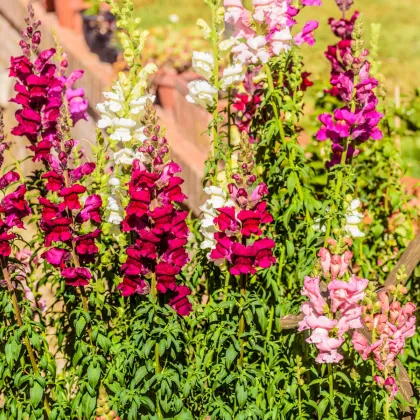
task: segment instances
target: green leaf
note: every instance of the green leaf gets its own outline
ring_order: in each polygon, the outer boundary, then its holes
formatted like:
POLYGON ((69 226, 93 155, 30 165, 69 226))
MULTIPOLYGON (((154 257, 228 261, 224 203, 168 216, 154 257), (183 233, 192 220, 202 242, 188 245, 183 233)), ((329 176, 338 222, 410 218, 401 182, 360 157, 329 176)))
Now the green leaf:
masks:
POLYGON ((243 386, 242 385, 238 385, 236 388, 236 394, 238 403, 241 409, 244 406, 247 399, 247 392, 243 386))
POLYGON ((89 366, 87 371, 88 381, 90 386, 94 389, 95 389, 99 381, 101 374, 101 370, 100 365, 96 362, 91 362, 89 366))
POLYGON ((226 367, 229 369, 233 362, 236 358, 238 354, 238 353, 233 345, 232 345, 227 349, 226 354, 226 367))
POLYGON ((96 405, 96 398, 89 395, 89 393, 85 393, 85 394, 82 399, 82 403, 81 405, 82 411, 84 415, 83 418, 90 418, 92 415, 95 409, 96 405))
POLYGON ((319 403, 317 411, 318 415, 318 418, 321 419, 323 418, 323 415, 328 405, 329 401, 327 398, 325 398, 319 403))
POLYGON ((76 322, 75 326, 76 334, 79 338, 81 336, 85 328, 87 323, 85 317, 81 316, 76 322))
POLYGON ((130 389, 133 391, 140 382, 146 375, 147 373, 147 368, 144 366, 142 366, 138 369, 137 369, 136 373, 132 381, 131 380, 130 389))
POLYGON ((43 389, 40 384, 36 381, 34 381, 33 385, 30 389, 30 398, 31 404, 34 408, 38 407, 42 399, 43 395, 43 389))

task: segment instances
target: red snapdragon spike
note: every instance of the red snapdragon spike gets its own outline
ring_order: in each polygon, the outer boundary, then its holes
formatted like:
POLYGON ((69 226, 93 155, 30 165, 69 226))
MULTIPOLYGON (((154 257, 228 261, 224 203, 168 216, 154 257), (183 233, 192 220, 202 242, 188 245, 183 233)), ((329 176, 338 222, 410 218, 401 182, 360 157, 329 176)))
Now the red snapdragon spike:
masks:
POLYGON ((169 304, 179 315, 184 316, 188 316, 192 311, 192 303, 186 298, 192 293, 189 287, 180 285, 176 287, 176 288, 173 292, 173 297, 169 300, 169 304))
POLYGON ((16 238, 16 235, 12 233, 5 232, 1 232, 0 235, 0 253, 3 257, 7 257, 10 256, 11 252, 11 248, 10 241, 16 238))
POLYGON ((166 262, 161 262, 156 266, 156 270, 157 290, 161 293, 165 293, 169 290, 175 291, 177 287, 176 280, 176 276, 181 272, 181 268, 166 262))
POLYGON ((64 270, 66 262, 70 260, 71 256, 70 252, 64 249, 53 247, 55 248, 51 248, 42 254, 42 258, 46 259, 48 263, 56 267, 60 267, 59 268, 64 270))
POLYGON ((148 170, 144 164, 139 161, 134 161, 131 179, 128 192, 130 201, 126 209, 126 216, 122 224, 122 230, 128 232, 135 231, 138 235, 136 243, 127 249, 128 259, 122 267, 123 281, 118 287, 124 296, 129 296, 136 293, 141 294, 148 293, 150 289, 143 276, 156 275, 156 288, 158 293, 171 293, 170 297, 173 301, 173 308, 181 315, 188 315, 192 308, 187 299, 188 294, 183 288, 176 292, 178 286, 176 279, 182 268, 188 261, 188 255, 185 248, 189 232, 186 222, 187 212, 178 210, 175 206, 174 202, 181 202, 186 198, 181 189, 182 179, 174 175, 182 169, 174 162, 164 164, 158 148, 161 143, 162 149, 167 142, 155 140, 153 147, 143 149, 152 151, 159 156, 153 158, 152 170, 148 170))
POLYGON ((255 260, 257 252, 256 248, 252 245, 248 246, 238 243, 234 243, 232 246, 232 266, 230 269, 231 274, 235 275, 248 274, 256 274, 255 264, 255 260))
POLYGON ((76 182, 83 178, 84 176, 89 175, 95 170, 96 166, 96 164, 92 162, 87 162, 73 170, 69 170, 69 175, 72 182, 76 182))
POLYGON ((23 229, 23 224, 22 219, 32 213, 27 202, 25 199, 26 187, 25 185, 20 185, 13 193, 6 195, 3 199, 0 204, 0 213, 3 213, 5 216, 5 221, 6 225, 10 228, 16 226, 23 229))
POLYGON ((77 253, 79 257, 80 262, 84 264, 87 263, 91 263, 95 261, 95 258, 99 251, 97 246, 95 243, 95 239, 101 234, 101 230, 97 229, 94 231, 74 238, 73 240, 76 244, 75 248, 77 253))
POLYGON ((60 204, 60 210, 64 210, 66 208, 73 210, 80 209, 81 207, 78 196, 86 192, 86 188, 79 184, 74 184, 73 186, 69 187, 62 188, 58 195, 64 199, 63 203, 60 204))
POLYGON ((138 277, 134 280, 128 277, 124 277, 123 282, 118 285, 118 289, 124 297, 128 297, 134 294, 145 294, 149 292, 149 287, 145 281, 138 277))
POLYGON ((20 179, 20 175, 16 172, 11 171, 11 172, 6 173, 5 175, 0 178, 0 190, 4 190, 7 187, 12 183, 17 181, 20 179))
POLYGON ((64 179, 63 175, 57 173, 57 172, 53 171, 49 171, 45 173, 40 177, 47 180, 46 186, 47 190, 52 191, 60 191, 64 186, 64 179))
POLYGON ((97 223, 101 223, 102 217, 100 211, 103 203, 101 198, 99 195, 93 194, 86 199, 83 209, 80 212, 76 217, 76 221, 80 223, 85 222, 91 220, 97 223))
POLYGON ((64 269, 61 273, 66 282, 67 286, 73 286, 78 287, 87 286, 92 278, 91 272, 86 268, 78 268, 70 267, 64 269))
POLYGON ((223 232, 216 232, 214 236, 216 243, 216 248, 211 251, 210 256, 211 260, 221 260, 226 259, 227 261, 231 261, 232 246, 236 239, 227 235, 223 232))
POLYGON ((219 215, 214 219, 214 223, 218 226, 219 230, 224 231, 236 232, 239 228, 239 224, 236 218, 236 212, 234 207, 226 207, 218 209, 217 208, 219 215))
POLYGON ((46 233, 45 240, 45 244, 48 248, 54 242, 65 242, 69 241, 72 237, 72 232, 71 227, 72 223, 72 219, 67 217, 58 217, 44 223, 42 227, 46 233))

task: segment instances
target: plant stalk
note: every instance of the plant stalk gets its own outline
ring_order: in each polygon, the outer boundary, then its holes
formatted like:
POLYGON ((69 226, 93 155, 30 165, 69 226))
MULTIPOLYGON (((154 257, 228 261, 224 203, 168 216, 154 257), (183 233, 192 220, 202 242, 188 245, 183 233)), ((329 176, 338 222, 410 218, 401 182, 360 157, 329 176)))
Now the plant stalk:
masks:
MULTIPOLYGON (((4 259, 5 258, 1 258, 1 263, 3 275, 5 280, 12 299, 12 302, 17 323, 19 327, 24 326, 23 321, 19 306, 18 300, 11 279, 10 274, 7 267, 7 264, 4 259)), ((35 375, 39 376, 40 374, 39 370, 32 347, 28 338, 25 333, 24 341, 28 354, 35 375)), ((46 412, 49 417, 51 412, 48 400, 44 393, 44 407, 46 412)))
MULTIPOLYGON (((243 366, 244 356, 245 341, 242 337, 245 331, 245 318, 243 314, 241 314, 241 317, 239 323, 239 329, 238 334, 240 342, 240 356, 238 362, 238 366, 241 367, 243 366)), ((243 310, 243 307, 245 302, 246 288, 247 277, 245 274, 241 274, 240 279, 241 306, 243 310)))
MULTIPOLYGON (((330 216, 336 213, 337 209, 336 206, 336 202, 338 199, 342 185, 344 174, 342 169, 340 169, 338 175, 336 178, 336 183, 334 195, 334 202, 331 209, 330 216)), ((331 216, 328 220, 326 230, 324 245, 326 248, 331 232, 332 219, 331 216)), ((343 166, 345 165, 348 151, 349 141, 347 138, 345 141, 344 148, 341 159, 341 165, 343 166)))
MULTIPOLYGON (((271 101, 272 106, 276 122, 283 145, 287 152, 286 142, 287 144, 284 128, 280 116, 277 102, 272 98, 271 101)), ((268 85, 271 99, 272 97, 275 91, 274 84, 270 68, 269 68, 268 64, 265 64, 264 67, 267 78, 268 85)), ((304 198, 303 190, 299 178, 296 173, 296 181, 297 179, 296 187, 300 201, 303 203, 304 198)), ((289 164, 293 171, 296 171, 295 162, 294 150, 292 149, 289 156, 289 164)), ((306 210, 306 221, 310 223, 311 217, 307 208, 306 210)))
POLYGON ((334 380, 333 369, 331 364, 328 364, 329 383, 329 393, 330 397, 331 407, 333 409, 335 408, 334 391, 334 380))

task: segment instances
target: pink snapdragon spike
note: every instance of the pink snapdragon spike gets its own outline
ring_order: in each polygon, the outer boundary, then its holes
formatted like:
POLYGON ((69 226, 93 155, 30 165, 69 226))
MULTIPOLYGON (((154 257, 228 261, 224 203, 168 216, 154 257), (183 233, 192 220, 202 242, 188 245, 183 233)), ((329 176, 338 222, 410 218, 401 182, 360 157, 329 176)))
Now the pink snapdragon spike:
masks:
MULTIPOLYGON (((161 127, 156 126, 153 134, 143 144, 139 151, 149 163, 145 164, 138 160, 134 160, 131 178, 128 187, 129 203, 125 210, 126 215, 122 223, 122 231, 134 233, 136 238, 135 244, 127 248, 127 260, 122 267, 123 281, 118 287, 124 297, 136 294, 148 294, 151 290, 151 286, 148 282, 151 277, 155 277, 157 292, 168 296, 170 306, 181 316, 188 316, 192 310, 192 306, 188 299, 191 291, 188 287, 177 283, 177 277, 189 260, 186 248, 189 232, 186 220, 189 212, 180 210, 179 206, 186 198, 182 191, 181 186, 184 181, 176 175, 181 171, 181 167, 173 161, 168 161, 168 152, 167 139, 158 137, 161 127)), ((146 118, 155 119, 155 111, 150 101, 146 104, 146 118)))
POLYGON ((257 270, 270 268, 277 261, 272 252, 276 243, 271 239, 264 237, 264 225, 271 223, 273 219, 267 210, 267 202, 263 199, 268 193, 267 186, 263 183, 258 183, 256 177, 253 173, 254 164, 251 147, 247 136, 243 134, 241 142, 241 150, 239 159, 241 163, 241 169, 240 173, 233 174, 232 178, 234 182, 228 185, 229 193, 232 205, 216 209, 217 216, 213 219, 216 232, 214 236, 216 243, 209 255, 210 259, 220 265, 227 265, 231 274, 238 276, 248 274, 255 274, 257 270))
POLYGON ((341 100, 345 105, 341 108, 335 110, 333 114, 323 114, 318 117, 322 125, 315 137, 320 141, 324 141, 328 139, 332 141, 332 159, 327 163, 327 167, 331 167, 341 162, 344 149, 344 142, 349 141, 346 158, 346 162, 359 153, 357 146, 369 140, 381 140, 383 135, 378 125, 384 115, 376 110, 378 100, 374 92, 379 82, 370 76, 370 64, 367 58, 369 53, 365 48, 357 57, 353 55, 351 46, 354 27, 359 15, 357 11, 349 21, 344 18, 339 20, 329 19, 333 33, 342 39, 336 46, 329 46, 325 54, 332 66, 331 73, 331 82, 332 88, 326 92, 341 100))
MULTIPOLYGON (((283 51, 288 51, 291 47, 293 39, 296 45, 300 45, 306 42, 310 45, 314 44, 313 32, 318 26, 317 21, 311 21, 304 25, 304 29, 293 38, 291 34, 291 28, 297 23, 294 19, 299 12, 299 9, 291 6, 291 0, 253 0, 253 12, 245 9, 241 0, 224 0, 224 5, 226 9, 225 22, 233 26, 234 29, 233 36, 237 41, 237 45, 232 50, 234 61, 240 62, 244 64, 266 64, 272 56, 277 56, 283 51), (255 27, 264 27, 267 31, 262 34, 256 32, 255 27)), ((321 4, 320 0, 304 0, 302 6, 318 6, 321 4)))
MULTIPOLYGON (((328 248, 322 248, 319 253, 321 269, 322 269, 325 292, 321 292, 321 277, 305 277, 302 294, 310 300, 303 303, 301 308, 304 318, 299 324, 299 331, 310 330, 311 334, 307 342, 315 345, 319 352, 316 358, 316 363, 337 363, 344 358, 338 351, 344 342, 347 334, 362 327, 362 308, 361 303, 365 296, 365 290, 368 284, 368 280, 359 278, 354 275, 349 275, 347 270, 351 262, 352 254, 346 250, 341 255, 336 253, 332 254, 328 248)), ((337 253, 342 247, 331 246, 337 253)), ((364 342, 358 345, 363 346, 364 342)))
POLYGON ((409 302, 402 306, 397 297, 407 293, 407 288, 400 286, 392 286, 387 290, 383 290, 378 293, 376 303, 371 299, 367 299, 367 303, 363 308, 363 326, 367 328, 372 334, 375 340, 371 343, 361 334, 357 332, 353 335, 352 341, 355 349, 361 356, 365 360, 372 359, 375 363, 379 371, 385 373, 386 380, 379 375, 374 378, 378 385, 385 388, 393 398, 398 390, 398 386, 394 377, 390 376, 393 372, 396 365, 396 360, 399 354, 403 354, 406 340, 414 336, 416 327, 416 318, 414 314, 416 307, 413 303, 409 302))
MULTIPOLYGON (((75 82, 82 77, 83 71, 76 71, 66 78, 67 60, 64 55, 58 66, 52 62, 55 52, 54 48, 37 53, 42 34, 38 30, 40 23, 29 17, 25 20, 28 26, 22 33, 23 39, 20 44, 24 55, 11 59, 10 76, 17 79, 15 90, 17 94, 13 101, 23 108, 15 113, 18 124, 11 133, 18 136, 25 136, 31 144, 29 148, 34 152, 34 161, 43 161, 46 171, 41 177, 45 182, 45 189, 49 195, 37 198, 42 209, 40 226, 45 236, 44 244, 47 249, 42 256, 53 266, 59 268, 68 286, 86 286, 92 278, 89 268, 83 265, 94 263, 98 253, 98 248, 94 242, 101 232, 95 227, 101 223, 100 209, 102 205, 101 197, 94 194, 87 196, 86 188, 82 185, 85 178, 95 170, 95 163, 83 163, 77 168, 72 167, 74 149, 78 143, 70 136, 70 129, 67 125, 67 112, 75 125, 81 119, 86 119, 87 102, 84 98, 84 88, 73 89, 75 82), (87 233, 89 225, 95 229, 87 233)), ((14 220, 25 211, 18 203, 24 191, 19 189, 9 200, 4 202, 5 211, 10 219, 14 220), (14 206, 16 211, 11 211, 14 206)), ((34 15, 31 7, 29 15, 34 15)))

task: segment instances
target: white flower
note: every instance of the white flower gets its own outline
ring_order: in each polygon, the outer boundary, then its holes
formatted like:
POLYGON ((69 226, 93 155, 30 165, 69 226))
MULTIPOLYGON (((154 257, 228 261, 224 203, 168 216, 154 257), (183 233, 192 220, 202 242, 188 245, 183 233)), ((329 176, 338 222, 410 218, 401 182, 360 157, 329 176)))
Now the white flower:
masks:
POLYGON ((124 148, 114 153, 114 160, 116 164, 131 165, 133 165, 132 164, 134 160, 134 154, 133 150, 126 148, 124 148))
POLYGON ((108 197, 108 199, 107 208, 110 212, 106 220, 109 223, 119 225, 123 220, 123 211, 122 207, 119 202, 115 196, 112 195, 108 197))
POLYGON ((236 83, 240 82, 244 80, 245 76, 244 66, 240 63, 237 63, 226 68, 223 72, 223 77, 221 81, 222 85, 222 89, 226 90, 229 87, 236 83))
POLYGON ((179 16, 176 14, 170 14, 168 18, 170 22, 175 24, 179 22, 180 20, 179 16))
POLYGON ((112 140, 126 142, 130 141, 132 138, 132 128, 136 126, 136 122, 130 119, 124 118, 115 118, 112 120, 112 124, 114 131, 110 137, 112 140))
POLYGON ((130 110, 131 114, 136 115, 142 114, 144 110, 144 109, 148 99, 149 100, 153 103, 154 102, 156 97, 153 95, 148 94, 137 99, 134 99, 130 101, 130 110))
POLYGON ((144 133, 144 128, 146 127, 141 127, 137 129, 136 129, 133 134, 134 139, 142 143, 147 139, 147 137, 144 133))
POLYGON ((192 65, 195 72, 209 80, 213 74, 214 66, 214 56, 210 53, 193 51, 192 65))
POLYGON ((203 19, 199 18, 196 23, 200 30, 202 30, 204 38, 206 39, 210 39, 211 35, 211 29, 209 26, 203 19))
POLYGON ((231 49, 234 46, 238 44, 238 42, 235 38, 231 37, 228 39, 224 40, 219 43, 219 49, 222 51, 227 51, 231 49))
POLYGON ((360 232, 359 226, 363 219, 363 214, 357 211, 360 207, 361 203, 359 199, 351 200, 350 206, 346 215, 346 221, 345 230, 351 237, 356 238, 364 237, 365 235, 361 230, 360 232))
POLYGON ((120 181, 117 177, 112 177, 111 179, 110 177, 108 184, 109 182, 109 185, 113 187, 117 187, 120 186, 121 182, 120 181))
POLYGON ((206 81, 200 80, 189 82, 188 86, 189 90, 189 94, 186 98, 188 102, 197 104, 207 109, 213 107, 215 104, 215 97, 218 93, 218 90, 216 88, 206 81))
POLYGON ((109 110, 107 106, 107 105, 106 101, 105 103, 101 103, 97 104, 97 109, 101 114, 101 118, 98 122, 97 124, 98 128, 103 129, 107 128, 111 126, 112 126, 112 120, 114 116, 109 110))
POLYGON ((200 245, 200 249, 215 249, 216 245, 216 240, 214 239, 214 235, 217 231, 213 221, 217 215, 216 209, 227 206, 235 206, 232 200, 227 198, 226 192, 219 187, 215 186, 210 186, 203 189, 204 191, 209 197, 206 201, 200 208, 203 213, 203 218, 200 224, 200 231, 204 238, 200 245))
MULTIPOLYGON (((266 44, 267 42, 265 36, 260 36, 252 37, 247 40, 247 44, 248 46, 252 51, 255 57, 263 64, 267 63, 270 58, 270 54, 267 52, 266 48, 266 44)), ((255 65, 257 61, 254 57, 252 61, 255 65)))

